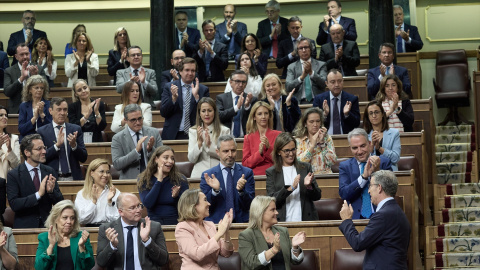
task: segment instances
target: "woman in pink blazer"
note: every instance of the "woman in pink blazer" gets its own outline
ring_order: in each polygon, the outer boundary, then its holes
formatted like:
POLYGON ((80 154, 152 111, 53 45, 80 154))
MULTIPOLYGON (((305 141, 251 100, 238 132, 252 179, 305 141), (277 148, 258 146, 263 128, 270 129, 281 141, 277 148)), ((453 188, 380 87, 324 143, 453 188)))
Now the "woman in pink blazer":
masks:
POLYGON ((261 101, 257 101, 252 108, 246 125, 247 133, 244 138, 243 151, 242 165, 251 168, 253 171, 254 175, 265 175, 266 170, 274 164, 271 154, 276 137, 281 133, 281 131, 273 130, 273 112, 271 107, 268 103, 261 101))
POLYGON ((217 262, 219 254, 224 257, 229 257, 233 252, 233 247, 230 236, 229 231, 233 218, 233 209, 226 213, 224 217, 218 224, 218 232, 213 222, 209 221, 204 221, 204 218, 209 216, 209 208, 210 204, 207 200, 205 194, 199 189, 188 189, 181 196, 178 203, 179 223, 176 225, 175 234, 176 241, 178 246, 179 254, 182 259, 181 269, 187 270, 204 269, 220 269, 217 262))

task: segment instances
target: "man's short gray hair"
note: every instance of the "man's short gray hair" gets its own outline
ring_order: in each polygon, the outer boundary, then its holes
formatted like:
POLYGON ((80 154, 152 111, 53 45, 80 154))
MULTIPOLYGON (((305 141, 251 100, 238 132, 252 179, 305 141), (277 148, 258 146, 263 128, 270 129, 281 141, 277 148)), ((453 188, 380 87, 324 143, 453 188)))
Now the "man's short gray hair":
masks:
POLYGON ((141 107, 137 104, 130 104, 126 106, 125 105, 124 112, 124 118, 128 120, 128 115, 129 113, 138 111, 142 112, 142 111, 141 107))
POLYGON ((312 52, 316 49, 314 44, 312 44, 314 43, 309 41, 311 40, 303 36, 298 39, 297 40, 296 45, 297 45, 295 49, 296 54, 298 55, 298 48, 300 43, 304 41, 307 41, 308 44, 311 52, 312 52))
POLYGON ((235 139, 232 135, 228 134, 224 135, 221 135, 218 139, 217 145, 217 149, 220 150, 221 143, 223 142, 230 141, 234 141, 235 143, 235 147, 237 147, 237 145, 235 139))
POLYGON ((395 5, 394 4, 393 9, 401 9, 403 13, 403 7, 399 5, 395 5))
POLYGON ((280 11, 280 3, 275 0, 273 0, 269 1, 265 6, 265 9, 270 8, 274 7, 273 8, 277 11, 280 11))
POLYGON ((368 137, 368 135, 364 129, 360 128, 356 128, 354 129, 348 133, 348 140, 349 144, 352 137, 359 136, 364 136, 367 141, 369 140, 368 137))
POLYGON ((375 172, 370 176, 375 179, 376 184, 380 185, 384 191, 386 195, 391 196, 389 197, 394 197, 396 194, 398 186, 398 181, 395 175, 392 171, 386 170, 382 170, 375 172))

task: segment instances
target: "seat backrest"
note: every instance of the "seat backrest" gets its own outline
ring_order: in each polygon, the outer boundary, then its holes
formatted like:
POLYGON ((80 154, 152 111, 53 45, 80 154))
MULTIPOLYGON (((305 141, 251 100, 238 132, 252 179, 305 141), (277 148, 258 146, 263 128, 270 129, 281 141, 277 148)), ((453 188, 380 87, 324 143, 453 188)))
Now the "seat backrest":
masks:
POLYGON ((186 161, 188 162, 175 162, 175 164, 180 172, 181 173, 186 177, 189 178, 191 177, 191 173, 193 169, 194 165, 195 164, 190 162, 186 161))
POLYGON ((304 256, 304 258, 301 264, 297 265, 292 265, 291 268, 293 270, 302 270, 319 269, 319 267, 317 261, 317 257, 314 251, 312 250, 303 250, 304 256))
POLYGON ((359 252, 355 252, 354 250, 350 249, 339 249, 335 251, 334 255, 333 270, 362 270, 363 266, 363 262, 365 254, 365 251, 359 252))
POLYGON ((3 215, 4 222, 4 226, 6 226, 12 228, 13 228, 14 220, 15 216, 15 212, 9 207, 7 207, 3 215))
POLYGON ((106 133, 103 131, 101 131, 101 137, 102 135, 103 142, 108 142, 108 139, 106 133))
POLYGON ((314 202, 315 208, 319 217, 319 220, 341 220, 341 218, 339 213, 341 209, 343 204, 343 200, 340 198, 327 198, 315 201, 314 202))
POLYGON ((238 252, 234 252, 230 257, 226 258, 222 256, 218 256, 218 264, 220 269, 223 270, 241 270, 241 260, 240 256, 238 252))
POLYGON ((110 166, 110 173, 113 181, 114 180, 119 180, 120 175, 119 171, 116 170, 113 166, 114 165, 110 166))
POLYGON ((436 79, 437 90, 436 88, 437 93, 443 92, 447 92, 468 91, 470 85, 468 72, 468 64, 465 50, 442 50, 437 52, 436 67, 436 79))
POLYGON ((337 158, 337 159, 336 163, 331 166, 331 169, 333 173, 339 173, 339 166, 340 162, 342 162, 349 159, 350 158, 337 158))

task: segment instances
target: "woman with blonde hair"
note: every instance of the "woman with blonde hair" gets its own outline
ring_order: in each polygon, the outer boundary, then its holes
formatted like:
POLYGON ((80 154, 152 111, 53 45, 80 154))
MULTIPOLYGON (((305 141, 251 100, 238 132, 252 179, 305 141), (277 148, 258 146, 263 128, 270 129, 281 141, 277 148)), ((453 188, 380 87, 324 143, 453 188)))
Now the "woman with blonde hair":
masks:
POLYGON ((252 107, 246 124, 247 134, 244 138, 243 151, 242 165, 251 168, 255 175, 265 175, 265 170, 273 165, 273 162, 271 154, 276 137, 282 132, 273 129, 273 114, 271 106, 267 103, 262 101, 257 101, 252 107))
POLYGON ((20 135, 19 141, 21 141, 24 136, 36 133, 36 130, 41 127, 52 122, 52 117, 49 112, 50 103, 47 99, 49 90, 47 81, 41 75, 32 75, 27 81, 22 91, 22 102, 19 107, 18 128, 20 135))
POLYGON ((178 247, 179 254, 182 259, 181 270, 194 269, 220 269, 218 265, 218 256, 229 257, 233 254, 234 249, 231 240, 229 231, 233 218, 233 209, 229 210, 218 224, 218 232, 213 221, 205 221, 204 218, 210 215, 209 208, 210 204, 205 195, 200 189, 193 189, 185 191, 180 198, 178 205, 179 221, 175 229, 175 237, 178 247))
POLYGON ((70 43, 67 43, 65 49, 65 57, 66 59, 67 55, 73 53, 73 51, 77 51, 76 50, 73 45, 75 41, 76 36, 82 33, 87 33, 86 28, 87 27, 83 24, 79 24, 73 29, 70 43))
POLYGON ((332 139, 324 125, 324 118, 323 111, 317 107, 311 107, 304 112, 294 131, 294 135, 296 136, 297 148, 297 160, 311 164, 314 174, 321 174, 332 173, 331 167, 335 164, 337 157, 332 139))
POLYGON ((273 73, 272 73, 265 76, 263 80, 259 100, 269 103, 272 108, 274 113, 273 122, 273 129, 281 131, 292 132, 300 118, 301 114, 301 111, 298 104, 298 100, 293 95, 296 89, 294 89, 287 95, 279 76, 273 73))
POLYGON ((110 172, 110 166, 107 160, 103 159, 96 159, 91 161, 87 169, 83 188, 76 194, 75 205, 79 211, 79 221, 80 223, 88 226, 97 227, 104 223, 113 221, 117 219, 119 215, 116 205, 116 202, 120 192, 113 184, 110 172))
POLYGON ((65 62, 65 75, 69 78, 67 87, 72 87, 74 81, 78 79, 83 79, 88 82, 88 86, 96 86, 96 77, 99 72, 99 66, 98 55, 94 53, 93 45, 89 36, 85 33, 81 33, 76 36, 74 43, 74 48, 78 51, 73 51, 73 53, 67 55, 65 62))
POLYGON ((218 138, 222 135, 230 134, 230 129, 220 124, 217 107, 215 101, 209 97, 202 97, 197 104, 196 125, 189 129, 188 159, 190 162, 195 164, 191 175, 200 175, 205 171, 219 164, 220 162, 219 158, 216 152, 216 143, 218 138))
POLYGON ((107 68, 109 75, 114 77, 114 85, 116 82, 116 73, 118 70, 128 68, 130 64, 127 59, 127 50, 131 46, 129 37, 127 31, 125 27, 120 27, 115 31, 114 38, 114 45, 113 49, 109 50, 109 54, 107 62, 107 68))
POLYGON ((139 84, 133 81, 127 81, 124 85, 121 95, 121 100, 122 104, 116 105, 111 125, 111 129, 114 133, 118 133, 124 129, 126 124, 124 116, 124 109, 127 105, 132 104, 137 104, 142 108, 143 125, 148 127, 152 126, 152 114, 151 105, 147 103, 143 103, 140 97, 140 93, 141 89, 139 84))
POLYGON ((288 228, 280 226, 275 226, 278 222, 277 217, 276 198, 267 196, 256 196, 252 202, 250 208, 250 213, 248 226, 246 230, 240 232, 238 239, 239 243, 239 252, 242 262, 242 270, 259 269, 283 269, 290 270, 292 265, 300 264, 303 260, 304 256, 303 251, 300 246, 306 240, 306 233, 303 231, 299 232, 290 240, 288 228))
POLYGON ((83 133, 84 143, 103 142, 102 134, 101 132, 107 127, 105 111, 105 105, 101 98, 93 99, 91 96, 90 88, 85 80, 81 79, 77 79, 73 84, 72 89, 72 97, 73 103, 68 104, 68 113, 69 123, 79 125, 82 129, 83 133))
POLYGON ((32 52, 32 63, 35 63, 44 68, 45 74, 50 88, 54 87, 54 81, 57 75, 56 73, 57 69, 57 63, 52 52, 53 48, 49 41, 46 37, 39 37, 35 42, 32 52))
POLYGON ((161 146, 156 148, 150 159, 144 172, 139 175, 137 185, 141 201, 147 209, 150 219, 159 222, 163 225, 176 225, 178 218, 177 204, 179 198, 184 191, 188 189, 188 182, 185 176, 181 174, 175 164, 175 157, 173 149, 168 146, 161 146))
POLYGON ((38 235, 39 242, 36 254, 35 263, 35 269, 39 270, 62 269, 66 269, 85 270, 93 268, 95 264, 92 247, 90 243, 89 234, 86 230, 80 232, 80 225, 78 216, 78 212, 71 200, 63 200, 54 205, 44 225, 49 230, 38 235))

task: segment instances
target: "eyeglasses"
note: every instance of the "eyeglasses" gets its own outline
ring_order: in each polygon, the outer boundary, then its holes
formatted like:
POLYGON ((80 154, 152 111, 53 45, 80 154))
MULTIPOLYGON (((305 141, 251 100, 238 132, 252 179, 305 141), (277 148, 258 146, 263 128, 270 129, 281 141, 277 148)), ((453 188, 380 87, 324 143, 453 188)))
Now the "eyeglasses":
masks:
POLYGON ((265 10, 265 13, 268 14, 273 14, 277 11, 275 10, 265 10))
POLYGON ((374 186, 378 186, 380 184, 374 184, 370 183, 369 185, 369 189, 370 188, 374 186))
POLYGON ((285 154, 295 153, 297 149, 295 148, 291 148, 293 149, 282 149, 281 151, 285 154))
POLYGON ((105 171, 102 170, 97 172, 99 175, 110 175, 111 174, 110 171, 105 171))
POLYGON ((131 124, 138 122, 136 121, 140 122, 143 121, 143 117, 138 117, 140 118, 129 119, 127 120, 131 123, 133 123, 131 124))
POLYGON ((173 59, 176 61, 180 60, 184 60, 186 58, 182 56, 183 57, 174 57, 173 59))
POLYGON ((130 211, 128 212, 132 212, 138 209, 142 210, 144 209, 144 205, 141 203, 135 206, 130 207, 124 210, 130 211))
POLYGON ((140 57, 143 55, 140 53, 133 53, 135 54, 130 54, 131 57, 140 57))
POLYGON ((298 51, 308 50, 311 48, 308 46, 305 46, 301 47, 297 47, 298 51))
POLYGON ((243 85, 247 84, 247 81, 237 80, 231 80, 236 84, 242 84, 243 85))
POLYGON ((47 150, 47 147, 45 146, 40 146, 42 147, 33 148, 32 150, 40 151, 45 150, 47 150))
POLYGON ((376 115, 380 115, 381 113, 381 111, 375 110, 377 111, 369 112, 368 115, 371 116, 376 115))

